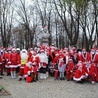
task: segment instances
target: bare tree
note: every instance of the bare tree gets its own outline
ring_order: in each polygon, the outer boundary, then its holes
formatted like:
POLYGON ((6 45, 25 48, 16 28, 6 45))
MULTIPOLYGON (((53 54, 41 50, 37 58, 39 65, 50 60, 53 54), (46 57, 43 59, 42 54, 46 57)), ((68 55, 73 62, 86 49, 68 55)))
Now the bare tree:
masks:
POLYGON ((12 23, 13 19, 13 12, 14 12, 12 8, 11 7, 12 4, 14 0, 0 0, 0 26, 1 30, 0 28, 1 32, 1 36, 2 42, 3 47, 7 47, 9 45, 10 41, 11 34, 12 30, 12 25, 13 27, 12 23))
POLYGON ((34 22, 35 19, 34 14, 36 14, 32 12, 35 11, 31 9, 33 9, 33 5, 32 7, 27 6, 26 4, 26 0, 18 0, 20 1, 20 5, 18 5, 18 9, 19 7, 18 11, 17 9, 18 15, 19 16, 21 21, 20 22, 20 23, 25 31, 24 35, 26 46, 26 48, 33 47, 34 36, 37 25, 35 20, 34 22))

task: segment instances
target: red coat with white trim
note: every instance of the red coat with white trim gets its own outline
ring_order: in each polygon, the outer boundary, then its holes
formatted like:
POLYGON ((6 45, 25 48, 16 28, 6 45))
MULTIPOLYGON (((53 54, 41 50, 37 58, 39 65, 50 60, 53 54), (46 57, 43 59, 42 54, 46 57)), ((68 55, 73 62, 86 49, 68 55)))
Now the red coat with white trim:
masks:
POLYGON ((79 66, 75 73, 74 77, 73 78, 74 80, 79 81, 84 78, 84 77, 86 74, 84 68, 83 70, 83 66, 79 66))
POLYGON ((31 55, 33 56, 31 57, 30 61, 30 63, 31 61, 34 66, 34 70, 35 72, 38 71, 40 66, 39 67, 40 60, 38 56, 31 55))
POLYGON ((66 70, 66 71, 70 71, 73 72, 75 67, 74 63, 72 62, 70 63, 68 63, 66 70))
POLYGON ((24 69, 24 75, 30 75, 33 71, 34 73, 34 68, 31 66, 32 67, 25 66, 24 69))
POLYGON ((82 62, 89 62, 90 60, 90 55, 87 51, 85 55, 82 53, 80 58, 82 62))
POLYGON ((16 53, 11 53, 11 60, 10 58, 11 64, 12 66, 17 67, 18 65, 19 59, 18 58, 18 54, 16 53))
POLYGON ((90 75, 93 74, 96 76, 96 65, 93 63, 92 63, 89 68, 88 74, 90 75))
POLYGON ((6 58, 6 67, 10 67, 9 66, 11 63, 11 53, 6 53, 5 60, 6 58))
POLYGON ((0 54, 0 64, 2 64, 2 59, 0 54))
POLYGON ((90 62, 96 63, 94 64, 97 65, 98 63, 98 54, 95 54, 92 60, 92 54, 90 54, 90 62))
POLYGON ((32 59, 28 60, 34 64, 35 62, 35 65, 39 67, 40 60, 38 56, 31 55, 33 56, 30 58, 32 59))

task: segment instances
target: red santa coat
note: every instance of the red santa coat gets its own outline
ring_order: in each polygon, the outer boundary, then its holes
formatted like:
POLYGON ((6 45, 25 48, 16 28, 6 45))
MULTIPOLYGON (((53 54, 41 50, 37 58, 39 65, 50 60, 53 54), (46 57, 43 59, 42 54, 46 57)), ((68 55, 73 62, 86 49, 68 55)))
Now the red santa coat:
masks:
POLYGON ((59 55, 57 56, 53 59, 53 63, 56 64, 57 64, 59 59, 59 55))
POLYGON ((0 54, 0 72, 2 72, 2 67, 1 64, 2 66, 2 61, 1 56, 0 54))
POLYGON ((71 80, 73 78, 74 72, 74 64, 75 63, 72 62, 68 63, 66 70, 66 76, 67 80, 71 80))
POLYGON ((18 66, 19 61, 18 54, 16 53, 11 53, 11 60, 10 58, 11 63, 10 67, 13 68, 19 67, 18 66))
POLYGON ((11 53, 6 53, 5 60, 6 58, 6 68, 9 68, 9 66, 11 63, 11 53))
POLYGON ((32 56, 32 55, 31 51, 28 51, 28 61, 30 61, 30 60, 32 56))
POLYGON ((96 75, 96 67, 94 63, 90 65, 88 72, 89 75, 94 74, 95 77, 96 75))
POLYGON ((82 81, 80 80, 84 78, 86 74, 85 71, 82 66, 81 67, 82 67, 80 71, 80 67, 80 66, 79 66, 75 73, 74 77, 72 78, 76 81, 82 81))
POLYGON ((73 71, 75 66, 73 62, 72 63, 68 63, 66 70, 67 71, 73 71))
POLYGON ((96 63, 94 64, 97 65, 98 63, 98 54, 95 54, 92 60, 92 54, 90 54, 90 62, 96 63))
POLYGON ((77 58, 79 62, 81 59, 81 54, 77 54, 77 58))
POLYGON ((90 55, 87 51, 85 57, 83 53, 82 53, 80 57, 80 60, 83 62, 89 62, 90 60, 90 55))
POLYGON ((32 76, 30 76, 33 71, 34 73, 34 69, 31 65, 31 67, 25 66, 24 69, 24 77, 26 78, 26 82, 30 83, 30 81, 31 83, 33 79, 32 76))
POLYGON ((96 66, 96 82, 98 82, 98 54, 95 54, 94 62, 96 66))
POLYGON ((38 56, 33 56, 33 54, 30 60, 30 63, 31 61, 34 66, 34 70, 35 72, 38 71, 40 66, 39 67, 40 60, 38 56))
POLYGON ((24 76, 26 77, 32 73, 33 71, 34 73, 34 69, 31 65, 31 67, 25 66, 24 69, 24 76))

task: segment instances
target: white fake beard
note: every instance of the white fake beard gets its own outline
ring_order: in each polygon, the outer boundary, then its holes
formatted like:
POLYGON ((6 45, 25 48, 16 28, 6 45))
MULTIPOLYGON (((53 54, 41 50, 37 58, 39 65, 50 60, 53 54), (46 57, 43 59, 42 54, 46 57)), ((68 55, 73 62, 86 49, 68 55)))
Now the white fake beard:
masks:
POLYGON ((28 59, 28 55, 25 53, 21 53, 21 58, 22 60, 27 59, 28 59))

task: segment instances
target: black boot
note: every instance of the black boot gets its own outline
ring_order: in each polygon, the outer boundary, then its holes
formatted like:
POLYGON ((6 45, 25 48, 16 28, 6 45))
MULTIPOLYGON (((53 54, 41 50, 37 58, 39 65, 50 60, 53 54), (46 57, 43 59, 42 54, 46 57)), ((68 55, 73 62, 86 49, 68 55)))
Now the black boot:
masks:
POLYGON ((0 76, 1 80, 2 78, 2 76, 0 76))
POLYGON ((36 81, 38 81, 38 76, 36 76, 36 81))
POLYGON ((7 76, 10 76, 10 73, 7 73, 7 76))
POLYGON ((1 75, 4 76, 3 72, 1 72, 1 75))
POLYGON ((78 81, 77 83, 83 84, 83 81, 78 81))
POLYGON ((19 81, 23 80, 21 79, 23 78, 19 78, 19 81))

